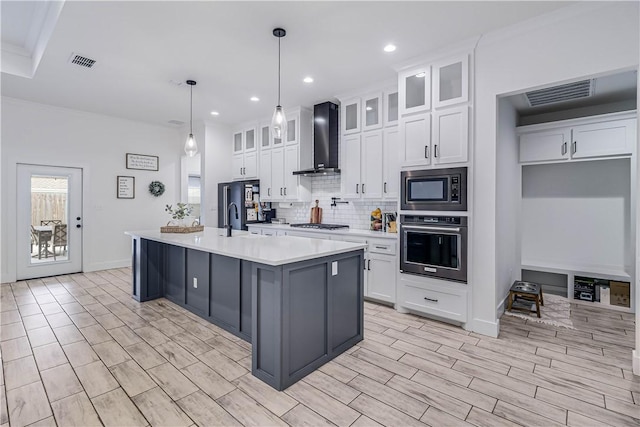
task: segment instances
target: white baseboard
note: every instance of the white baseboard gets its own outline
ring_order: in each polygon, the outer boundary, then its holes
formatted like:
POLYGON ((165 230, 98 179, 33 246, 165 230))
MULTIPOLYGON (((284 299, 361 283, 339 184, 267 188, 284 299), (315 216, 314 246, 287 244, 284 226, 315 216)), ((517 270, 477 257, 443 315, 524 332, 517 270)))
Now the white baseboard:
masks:
POLYGON ((632 355, 632 363, 633 371, 634 375, 640 376, 640 351, 637 350, 633 350, 632 355))
POLYGON ((473 321, 471 329, 475 332, 480 334, 489 336, 495 338, 498 336, 499 330, 499 319, 494 322, 478 319, 473 319, 473 321))
POLYGON ((500 318, 503 313, 504 315, 505 308, 505 304, 508 297, 508 295, 507 294, 498 305, 496 311, 496 315, 498 319, 500 318))
POLYGON ((126 258, 128 259, 103 262, 93 263, 84 266, 83 269, 84 272, 90 272, 111 269, 118 268, 131 267, 131 258, 126 258))

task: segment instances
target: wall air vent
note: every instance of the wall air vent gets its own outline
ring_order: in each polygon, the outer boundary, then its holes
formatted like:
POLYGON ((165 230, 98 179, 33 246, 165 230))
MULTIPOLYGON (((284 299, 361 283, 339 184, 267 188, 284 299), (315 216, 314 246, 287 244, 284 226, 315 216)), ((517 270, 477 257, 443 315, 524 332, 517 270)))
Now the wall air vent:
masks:
POLYGON ((84 56, 73 53, 68 61, 72 64, 74 64, 84 68, 92 68, 96 62, 95 60, 88 58, 84 56))
POLYGON ((531 107, 546 105, 583 98, 593 95, 594 84, 592 80, 584 80, 576 82, 557 86, 528 92, 525 93, 528 102, 531 107))
POLYGON ((180 126, 185 124, 185 122, 179 120, 175 120, 175 119, 173 120, 169 120, 168 123, 173 125, 180 126))

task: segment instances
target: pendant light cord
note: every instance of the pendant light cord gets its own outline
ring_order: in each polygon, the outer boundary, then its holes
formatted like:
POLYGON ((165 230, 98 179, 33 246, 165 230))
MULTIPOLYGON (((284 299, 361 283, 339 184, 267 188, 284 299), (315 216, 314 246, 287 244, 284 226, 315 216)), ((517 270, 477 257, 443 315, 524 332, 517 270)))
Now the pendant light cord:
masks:
POLYGON ((193 85, 190 85, 190 134, 193 134, 192 127, 192 106, 193 108, 192 101, 192 97, 193 85))
POLYGON ((281 92, 280 84, 281 78, 281 48, 280 50, 281 37, 278 37, 278 106, 282 105, 281 104, 280 100, 281 92))

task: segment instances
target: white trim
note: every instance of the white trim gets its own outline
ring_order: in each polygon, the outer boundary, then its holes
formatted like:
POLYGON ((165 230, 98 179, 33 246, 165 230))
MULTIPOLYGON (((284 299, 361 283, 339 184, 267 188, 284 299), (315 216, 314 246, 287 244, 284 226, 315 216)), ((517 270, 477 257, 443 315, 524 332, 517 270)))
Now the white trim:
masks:
POLYGON ((128 259, 103 262, 90 263, 85 266, 82 271, 86 273, 87 272, 99 271, 104 270, 120 268, 131 267, 131 259, 127 258, 128 259))
POLYGON ((509 294, 507 294, 500 302, 497 306, 496 309, 496 314, 498 320, 505 311, 506 303, 506 302, 509 296, 509 294))
POLYGON ((482 35, 478 35, 459 42, 448 45, 431 51, 426 54, 415 57, 394 66, 394 70, 399 73, 403 71, 441 60, 445 60, 449 57, 475 52, 475 48, 483 36, 482 35))
POLYGON ((636 350, 632 350, 632 358, 633 374, 639 376, 640 376, 640 351, 636 350))
POLYGON ((498 319, 494 322, 484 320, 475 318, 472 321, 471 330, 474 332, 496 338, 498 337, 500 320, 498 319))
POLYGON ((609 113, 599 115, 583 117, 537 124, 520 126, 516 127, 516 134, 520 135, 525 133, 534 132, 541 130, 553 129, 561 127, 571 127, 581 125, 620 120, 635 119, 638 117, 637 110, 629 110, 629 111, 609 113))

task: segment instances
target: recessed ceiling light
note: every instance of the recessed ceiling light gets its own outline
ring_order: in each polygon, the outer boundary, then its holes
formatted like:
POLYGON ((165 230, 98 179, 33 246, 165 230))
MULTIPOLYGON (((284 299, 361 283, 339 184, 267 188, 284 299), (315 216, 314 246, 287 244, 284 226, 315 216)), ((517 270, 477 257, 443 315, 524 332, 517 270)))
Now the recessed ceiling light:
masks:
POLYGON ((424 78, 426 75, 426 73, 424 72, 423 72, 416 74, 415 77, 420 78, 424 78))
POLYGON ((220 115, 219 114, 219 112, 217 111, 213 111, 212 110, 211 115, 216 116, 220 115))
POLYGON ((385 46, 383 50, 386 52, 392 52, 396 50, 396 46, 392 44, 389 44, 385 46))
POLYGON ((249 99, 254 102, 258 102, 259 100, 259 98, 255 96, 253 96, 249 99))
POLYGON ((311 83, 315 80, 312 77, 308 76, 303 79, 303 82, 307 83, 311 83))

